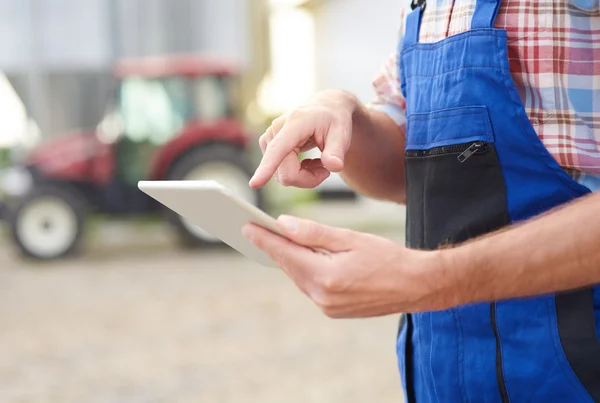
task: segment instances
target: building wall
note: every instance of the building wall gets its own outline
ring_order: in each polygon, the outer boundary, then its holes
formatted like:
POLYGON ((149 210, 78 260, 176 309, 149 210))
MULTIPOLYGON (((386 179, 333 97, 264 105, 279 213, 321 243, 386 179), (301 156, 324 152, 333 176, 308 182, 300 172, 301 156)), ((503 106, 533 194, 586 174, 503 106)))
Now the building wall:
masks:
POLYGON ((248 18, 248 0, 0 0, 0 70, 6 73, 26 105, 29 113, 36 119, 45 135, 53 134, 80 127, 94 126, 100 118, 109 94, 112 81, 110 74, 111 65, 116 58, 127 56, 141 56, 185 52, 209 52, 239 60, 243 67, 249 65, 251 40, 248 18))
MULTIPOLYGON (((315 14, 317 81, 317 89, 340 88, 353 92, 364 102, 370 101, 374 96, 372 85, 373 78, 377 75, 386 59, 395 49, 397 42, 400 11, 400 0, 320 0, 314 8, 315 14)), ((333 174, 323 183, 322 188, 346 189, 346 185, 338 174, 333 174)), ((315 158, 320 153, 315 152, 315 158)))
POLYGON ((318 88, 342 88, 355 92, 364 102, 373 98, 372 80, 379 71, 386 58, 394 51, 397 44, 401 0, 322 0, 316 9, 317 51, 318 88))

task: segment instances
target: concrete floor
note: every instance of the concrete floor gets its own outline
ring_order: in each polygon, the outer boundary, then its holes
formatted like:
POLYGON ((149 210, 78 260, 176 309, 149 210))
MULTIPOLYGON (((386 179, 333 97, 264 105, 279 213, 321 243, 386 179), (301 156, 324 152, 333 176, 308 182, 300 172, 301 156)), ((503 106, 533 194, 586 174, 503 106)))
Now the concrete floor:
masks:
MULTIPOLYGON (((193 253, 173 249, 168 242, 139 241, 135 248, 115 241, 93 243, 87 253, 78 259, 43 265, 32 265, 15 258, 4 245, 0 251, 0 402, 70 403, 139 402, 245 402, 268 403, 273 402, 382 403, 402 401, 395 356, 396 317, 367 320, 337 321, 326 318, 277 270, 261 268, 230 251, 193 253)), ((334 224, 350 221, 339 214, 345 207, 332 208, 303 214, 334 224)), ((363 205, 351 215, 367 218, 363 205)), ((389 236, 401 242, 401 233, 394 232, 389 236)), ((123 233, 114 227, 104 232, 123 233)))

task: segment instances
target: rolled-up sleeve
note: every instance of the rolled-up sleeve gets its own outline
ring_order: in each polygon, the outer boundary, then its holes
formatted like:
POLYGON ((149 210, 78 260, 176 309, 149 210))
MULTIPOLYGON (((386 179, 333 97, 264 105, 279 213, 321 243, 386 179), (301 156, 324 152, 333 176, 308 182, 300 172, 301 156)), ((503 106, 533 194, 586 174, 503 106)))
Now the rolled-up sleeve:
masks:
MULTIPOLYGON (((367 106, 371 109, 380 111, 387 114, 399 125, 404 125, 406 122, 406 102, 401 92, 400 83, 399 54, 397 50, 389 56, 382 67, 381 71, 373 81, 373 85, 376 96, 367 106)), ((401 25, 399 31, 400 33, 399 38, 400 44, 403 39, 404 25, 404 9, 400 19, 401 25)))

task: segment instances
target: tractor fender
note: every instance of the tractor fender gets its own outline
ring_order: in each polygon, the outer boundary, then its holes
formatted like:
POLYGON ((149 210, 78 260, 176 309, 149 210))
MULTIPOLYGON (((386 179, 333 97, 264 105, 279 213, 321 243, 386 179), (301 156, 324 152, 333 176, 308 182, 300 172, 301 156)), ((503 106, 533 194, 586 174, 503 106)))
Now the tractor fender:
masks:
POLYGON ((174 137, 171 141, 160 147, 154 156, 150 166, 149 175, 150 180, 162 180, 166 178, 172 165, 184 155, 188 152, 200 146, 212 143, 225 143, 242 149, 247 146, 249 138, 248 134, 239 122, 232 120, 222 120, 211 124, 201 123, 192 121, 182 130, 180 134, 174 137))

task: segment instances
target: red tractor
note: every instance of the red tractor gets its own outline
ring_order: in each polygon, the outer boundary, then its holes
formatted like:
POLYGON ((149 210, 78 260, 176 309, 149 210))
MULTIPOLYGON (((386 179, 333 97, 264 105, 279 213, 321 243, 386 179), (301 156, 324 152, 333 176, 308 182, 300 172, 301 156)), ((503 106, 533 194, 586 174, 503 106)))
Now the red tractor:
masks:
MULTIPOLYGON (((211 179, 219 181, 255 205, 262 206, 261 192, 249 188, 248 182, 252 172, 247 153, 249 135, 237 117, 234 92, 237 84, 235 67, 225 62, 205 57, 177 56, 160 58, 125 60, 116 65, 117 90, 104 118, 95 130, 74 132, 49 141, 33 150, 23 163, 4 172, 0 185, 4 215, 10 224, 12 237, 24 256, 45 260, 66 256, 75 251, 81 242, 88 213, 128 216, 158 212, 162 207, 137 189, 139 180, 188 180, 211 179)), ((191 246, 206 246, 219 244, 216 239, 174 213, 165 211, 167 217, 184 245, 191 246)))

